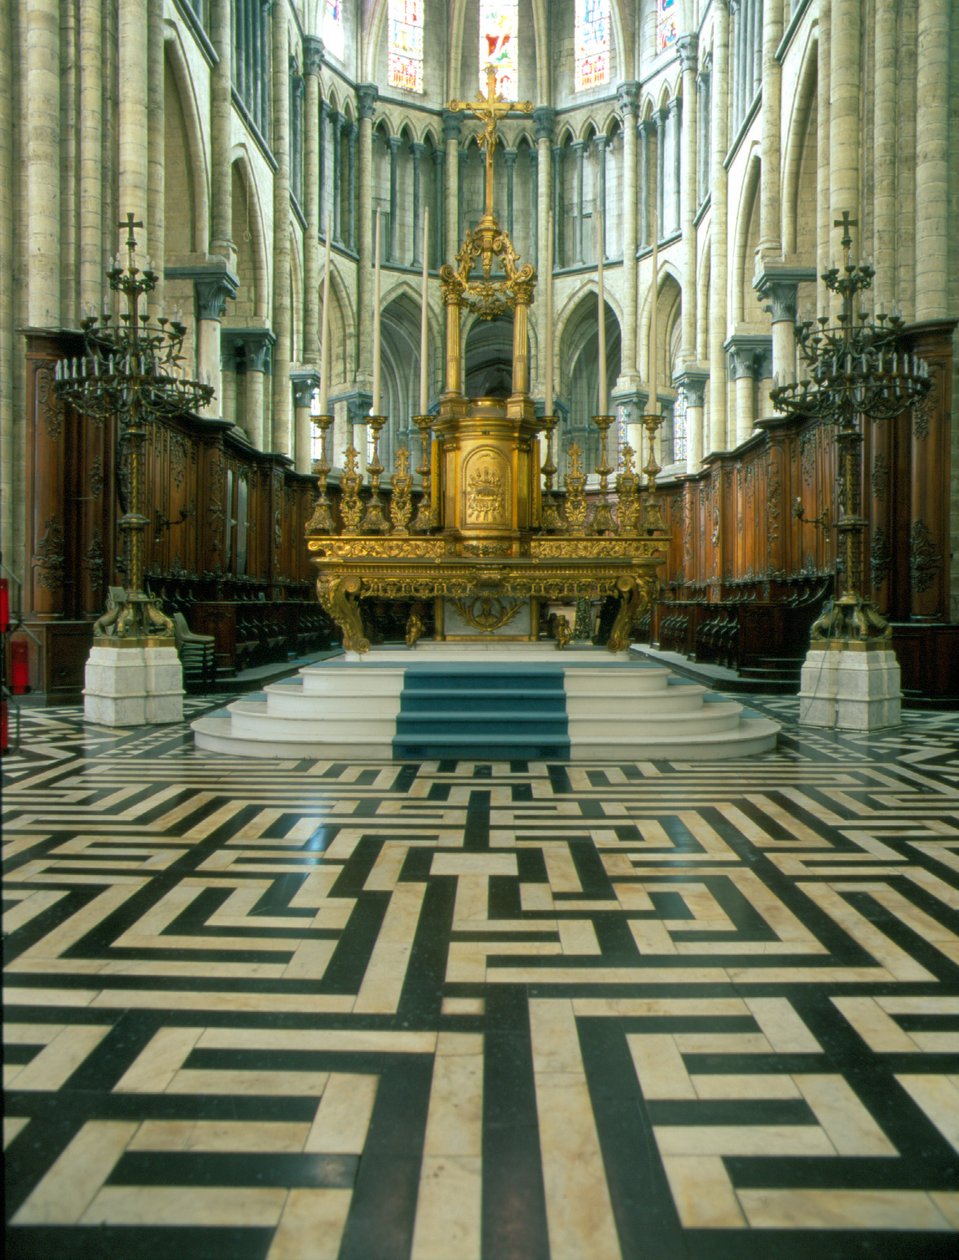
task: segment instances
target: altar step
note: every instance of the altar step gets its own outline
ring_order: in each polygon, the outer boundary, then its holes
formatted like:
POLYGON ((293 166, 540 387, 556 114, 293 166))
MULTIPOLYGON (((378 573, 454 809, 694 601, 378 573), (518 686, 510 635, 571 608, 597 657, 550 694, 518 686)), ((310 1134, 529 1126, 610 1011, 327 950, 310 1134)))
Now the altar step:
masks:
POLYGON ((341 657, 301 669, 297 679, 275 684, 192 723, 197 747, 241 756, 351 759, 630 760, 746 757, 774 749, 779 725, 699 686, 674 676, 666 668, 586 648, 559 653, 542 645, 538 652, 452 650, 452 645, 418 645, 415 650, 375 649, 362 659, 341 657))
POLYGON ((559 668, 538 669, 521 665, 499 669, 494 664, 466 670, 443 664, 424 671, 409 669, 405 676, 392 751, 395 759, 489 757, 495 747, 499 759, 568 759, 570 751, 564 672, 559 668))

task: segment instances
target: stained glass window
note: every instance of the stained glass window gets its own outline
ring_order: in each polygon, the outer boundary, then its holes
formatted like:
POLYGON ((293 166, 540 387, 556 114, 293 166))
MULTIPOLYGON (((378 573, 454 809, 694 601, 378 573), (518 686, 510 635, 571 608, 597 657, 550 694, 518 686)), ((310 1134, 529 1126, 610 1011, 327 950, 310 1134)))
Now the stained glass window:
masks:
POLYGON ((323 0, 322 36, 326 51, 339 60, 343 60, 344 50, 343 5, 342 0, 323 0))
POLYGON ((662 52, 675 45, 679 34, 678 22, 679 18, 677 0, 657 0, 657 26, 656 45, 657 53, 662 52))
POLYGON ((575 90, 580 91, 606 83, 609 78, 610 34, 610 9, 609 0, 577 0, 575 15, 575 90))
POLYGON ((516 50, 518 17, 516 0, 480 0, 479 80, 481 95, 486 93, 486 68, 490 63, 496 71, 496 94, 506 100, 517 100, 517 67, 516 50))
POLYGON ((413 92, 423 92, 423 0, 390 0, 389 10, 388 57, 388 82, 390 86, 413 92))

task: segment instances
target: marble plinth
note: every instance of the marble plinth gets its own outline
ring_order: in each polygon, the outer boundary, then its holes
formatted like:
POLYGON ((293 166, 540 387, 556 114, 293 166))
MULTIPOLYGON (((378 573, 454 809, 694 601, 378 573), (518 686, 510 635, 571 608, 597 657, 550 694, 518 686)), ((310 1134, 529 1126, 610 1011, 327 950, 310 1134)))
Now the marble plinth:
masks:
POLYGON ((831 646, 824 648, 810 648, 802 669, 800 691, 800 724, 844 730, 865 731, 898 726, 901 720, 901 688, 900 669, 894 652, 888 649, 866 650, 853 646, 846 648, 831 646))
POLYGON ((183 717, 183 699, 182 668, 176 649, 172 644, 168 646, 141 645, 105 646, 96 645, 92 648, 85 667, 84 717, 87 722, 110 726, 126 726, 180 722, 183 717))

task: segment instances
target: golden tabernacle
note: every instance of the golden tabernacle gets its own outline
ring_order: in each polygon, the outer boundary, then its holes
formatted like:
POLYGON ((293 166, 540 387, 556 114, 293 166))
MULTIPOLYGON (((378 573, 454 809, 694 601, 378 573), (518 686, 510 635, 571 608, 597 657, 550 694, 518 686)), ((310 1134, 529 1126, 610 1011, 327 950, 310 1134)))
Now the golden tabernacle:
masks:
MULTIPOLYGON (((322 455, 316 466, 319 496, 306 530, 321 604, 341 630, 344 649, 361 654, 369 649, 361 600, 400 601, 411 607, 405 638, 411 646, 424 632, 431 606, 436 640, 536 640, 547 612, 578 601, 614 598, 619 602, 606 644, 613 653, 627 648, 634 623, 654 599, 666 535, 655 494, 654 439, 660 416, 642 417, 650 447, 642 495, 634 450, 623 444, 617 470, 608 462, 611 415, 594 416, 600 439, 596 492, 588 502, 582 450, 570 446, 563 495, 554 490, 556 416, 537 417, 530 391, 527 325, 536 279, 532 264, 521 265, 509 237, 493 215, 493 158, 497 117, 510 109, 531 110, 530 103, 506 103, 495 96, 495 74, 489 69, 487 96, 471 103, 450 102, 450 108, 471 110, 486 123, 479 139, 486 157, 486 209, 475 230, 467 232, 455 264, 440 268, 441 291, 447 315, 445 381, 438 414, 412 417, 420 436, 420 502, 414 511, 410 450, 397 450, 387 509, 380 494, 379 434, 387 417, 372 413, 366 487, 352 443, 345 452, 337 514, 328 498, 328 438, 332 415, 313 417, 322 434, 322 455), (465 396, 461 331, 464 310, 488 321, 510 312, 513 319, 512 390, 506 399, 465 396), (544 433, 546 458, 540 466, 540 432, 544 433)), ((560 648, 570 640, 567 618, 554 610, 547 625, 560 648)))

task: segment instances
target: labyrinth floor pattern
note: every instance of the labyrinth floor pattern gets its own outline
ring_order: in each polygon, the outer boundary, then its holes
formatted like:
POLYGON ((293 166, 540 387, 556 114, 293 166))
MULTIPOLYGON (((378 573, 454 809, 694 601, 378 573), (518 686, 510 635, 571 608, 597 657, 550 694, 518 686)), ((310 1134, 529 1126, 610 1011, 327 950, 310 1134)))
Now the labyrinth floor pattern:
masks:
POLYGON ((5 1108, 7 1255, 222 1260, 740 1260, 744 1257, 956 1257, 959 1241, 959 715, 911 713, 898 731, 860 738, 797 731, 794 699, 758 704, 786 725, 777 754, 719 765, 645 762, 593 767, 531 762, 380 764, 239 760, 195 751, 184 727, 119 732, 83 726, 76 708, 27 711, 22 749, 4 758, 5 1108))

